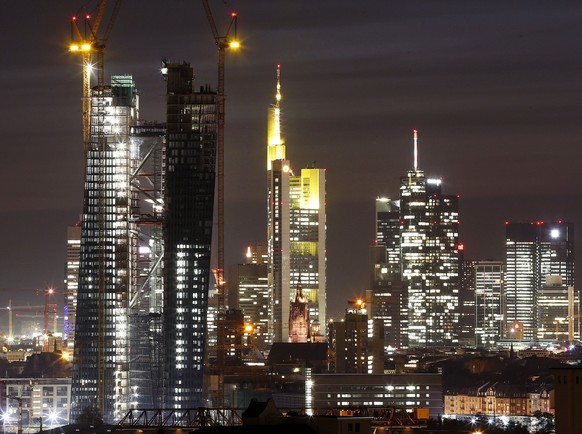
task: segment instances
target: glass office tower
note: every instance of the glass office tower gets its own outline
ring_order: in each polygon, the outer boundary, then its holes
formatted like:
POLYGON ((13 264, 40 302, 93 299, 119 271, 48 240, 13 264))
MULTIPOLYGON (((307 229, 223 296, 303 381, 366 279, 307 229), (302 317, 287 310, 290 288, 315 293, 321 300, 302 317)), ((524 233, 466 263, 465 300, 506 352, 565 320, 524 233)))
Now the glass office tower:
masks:
POLYGON ((164 277, 165 297, 163 321, 166 352, 166 363, 167 383, 165 405, 171 408, 195 408, 203 405, 203 386, 205 347, 207 332, 207 316, 213 219, 217 139, 217 128, 216 93, 205 87, 198 92, 193 91, 193 70, 189 63, 165 63, 167 86, 167 139, 165 148, 163 237, 164 241, 164 277))

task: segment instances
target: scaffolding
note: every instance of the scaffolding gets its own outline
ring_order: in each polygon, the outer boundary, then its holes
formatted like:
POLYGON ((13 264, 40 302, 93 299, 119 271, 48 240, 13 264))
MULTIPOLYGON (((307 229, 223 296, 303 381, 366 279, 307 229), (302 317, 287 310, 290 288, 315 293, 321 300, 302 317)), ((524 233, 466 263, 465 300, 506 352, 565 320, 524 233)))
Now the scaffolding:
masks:
POLYGON ((163 170, 165 125, 152 123, 142 123, 132 128, 132 139, 138 143, 140 158, 140 163, 131 175, 131 185, 139 191, 140 203, 140 212, 136 219, 137 234, 140 241, 138 260, 138 283, 136 291, 132 296, 129 303, 130 320, 129 347, 129 383, 131 396, 130 408, 163 407, 164 387, 164 353, 162 321, 163 301, 163 280, 161 263, 163 256, 162 227, 163 193, 163 170))

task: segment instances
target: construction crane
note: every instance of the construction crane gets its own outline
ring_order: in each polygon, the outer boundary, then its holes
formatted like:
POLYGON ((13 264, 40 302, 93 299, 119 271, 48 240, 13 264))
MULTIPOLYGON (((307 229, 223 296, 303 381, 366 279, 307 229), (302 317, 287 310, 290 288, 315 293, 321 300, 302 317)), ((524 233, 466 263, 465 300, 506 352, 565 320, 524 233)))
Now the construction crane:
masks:
POLYGON ((104 82, 104 50, 118 12, 121 5, 121 0, 116 0, 106 30, 102 36, 98 36, 108 0, 101 0, 96 13, 95 18, 91 23, 91 15, 85 14, 83 21, 83 30, 81 30, 77 16, 73 16, 71 20, 71 42, 69 46, 69 52, 81 54, 82 60, 82 108, 83 130, 84 163, 86 171, 86 157, 90 144, 90 129, 91 107, 90 99, 91 85, 91 74, 94 67, 97 72, 97 83, 98 89, 102 89, 104 82))
MULTIPOLYGON (((220 334, 221 320, 225 307, 224 253, 224 141, 225 119, 225 52, 227 48, 235 50, 240 48, 240 42, 236 39, 238 14, 232 11, 230 21, 225 33, 221 35, 218 30, 208 0, 201 0, 218 50, 217 127, 217 215, 217 267, 214 271, 217 290, 217 321, 218 334, 220 334), (235 32, 231 38, 231 31, 235 32)), ((223 370, 219 368, 218 377, 218 405, 222 407, 224 400, 224 385, 223 370)), ((220 348, 218 348, 218 359, 223 359, 220 348)))
POLYGON ((224 140, 225 118, 225 52, 227 48, 236 49, 240 48, 240 42, 236 39, 238 14, 235 12, 231 12, 231 20, 223 36, 219 34, 208 0, 202 0, 206 14, 218 51, 218 60, 217 119, 217 229, 217 268, 216 272, 217 284, 217 293, 220 307, 224 307, 224 140), (234 30, 234 36, 231 38, 231 30, 234 30))
POLYGON ((2 396, 11 400, 14 400, 18 402, 18 423, 17 434, 21 434, 23 433, 23 429, 22 408, 22 403, 24 398, 20 396, 8 395, 2 395, 2 396))
MULTIPOLYGON (((116 0, 109 16, 109 21, 103 34, 100 34, 108 0, 100 0, 95 20, 91 23, 89 14, 85 16, 84 34, 80 29, 76 19, 72 19, 72 42, 70 46, 70 51, 83 53, 83 111, 84 167, 84 178, 86 178, 87 162, 89 149, 94 147, 96 151, 106 151, 106 138, 102 127, 97 127, 104 124, 105 109, 104 51, 122 2, 121 0, 116 0), (92 139, 91 134, 91 99, 90 70, 93 60, 97 75, 97 84, 95 92, 96 102, 99 108, 96 121, 97 125, 92 139)), ((105 275, 106 271, 104 255, 105 249, 105 223, 103 213, 98 218, 99 246, 99 266, 97 286, 98 290, 97 345, 97 361, 97 408, 103 415, 105 408, 105 349, 105 296, 105 275)), ((102 210, 106 200, 100 192, 99 197, 99 206, 102 210)), ((106 175, 102 167, 98 175, 103 179, 106 175)))
POLYGON ((44 308, 44 305, 39 305, 33 306, 29 305, 23 306, 12 306, 12 302, 10 299, 8 306, 0 308, 2 310, 8 310, 9 318, 9 330, 8 341, 12 341, 14 337, 13 332, 13 316, 15 311, 20 310, 25 311, 44 308))

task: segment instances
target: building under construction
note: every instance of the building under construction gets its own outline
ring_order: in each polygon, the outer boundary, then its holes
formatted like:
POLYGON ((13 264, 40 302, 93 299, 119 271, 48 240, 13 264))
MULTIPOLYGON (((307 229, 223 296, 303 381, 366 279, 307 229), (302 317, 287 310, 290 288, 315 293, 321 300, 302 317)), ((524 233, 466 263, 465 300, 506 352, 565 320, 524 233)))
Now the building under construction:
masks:
POLYGON ((86 154, 86 168, 81 237, 81 248, 75 331, 75 345, 71 416, 73 420, 88 409, 98 412, 108 421, 116 420, 129 408, 130 396, 128 372, 129 299, 137 290, 137 232, 136 221, 139 213, 137 188, 130 183, 130 177, 138 166, 139 154, 130 136, 130 128, 138 122, 138 94, 131 76, 113 76, 110 86, 98 86, 93 89, 91 99, 90 144, 86 154))
POLYGON ((204 369, 207 321, 216 167, 217 126, 216 93, 206 88, 193 92, 193 68, 187 63, 165 63, 163 67, 167 84, 167 131, 164 179, 164 218, 163 229, 164 251, 164 304, 163 321, 166 352, 167 386, 165 403, 167 408, 196 408, 203 404, 204 369))
POLYGON ((163 394, 163 349, 161 316, 163 299, 161 268, 162 249, 161 236, 163 139, 165 129, 161 125, 138 125, 138 94, 131 76, 112 76, 111 86, 94 87, 91 97, 90 145, 86 155, 86 173, 81 235, 76 315, 69 318, 69 327, 75 330, 71 418, 72 422, 88 411, 101 415, 106 422, 117 421, 129 408, 161 406, 163 394))

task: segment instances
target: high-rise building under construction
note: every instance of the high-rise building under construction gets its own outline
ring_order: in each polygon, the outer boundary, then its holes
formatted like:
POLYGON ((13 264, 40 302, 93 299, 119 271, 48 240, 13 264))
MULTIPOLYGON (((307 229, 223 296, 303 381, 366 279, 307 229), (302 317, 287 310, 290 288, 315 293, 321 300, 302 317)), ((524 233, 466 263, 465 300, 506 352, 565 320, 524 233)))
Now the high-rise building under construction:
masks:
POLYGON ((217 135, 217 94, 207 88, 195 93, 193 87, 193 68, 187 63, 165 63, 163 67, 167 85, 167 133, 165 153, 163 241, 164 239, 164 312, 163 317, 167 383, 164 406, 171 408, 196 408, 203 405, 203 385, 212 235, 216 167, 217 135))
POLYGON ((137 188, 129 181, 139 162, 137 144, 130 138, 130 129, 138 120, 138 96, 132 76, 114 76, 111 80, 111 86, 94 87, 91 97, 91 124, 90 145, 86 155, 86 173, 81 234, 81 243, 75 337, 71 417, 73 421, 86 410, 93 410, 102 415, 108 423, 117 420, 130 406, 131 399, 128 367, 129 301, 137 288, 136 256, 137 248, 136 218, 139 213, 137 188))
POLYGON ((272 328, 273 342, 299 342, 314 338, 313 334, 326 325, 326 253, 325 248, 326 238, 325 215, 325 170, 313 167, 301 169, 296 175, 292 169, 290 161, 286 159, 286 150, 281 129, 281 91, 280 66, 277 66, 276 102, 269 109, 267 154, 268 226, 267 236, 269 285, 272 301, 272 328), (309 329, 306 334, 293 327, 294 321, 304 322, 298 318, 293 318, 291 303, 305 303, 308 314, 309 329))

